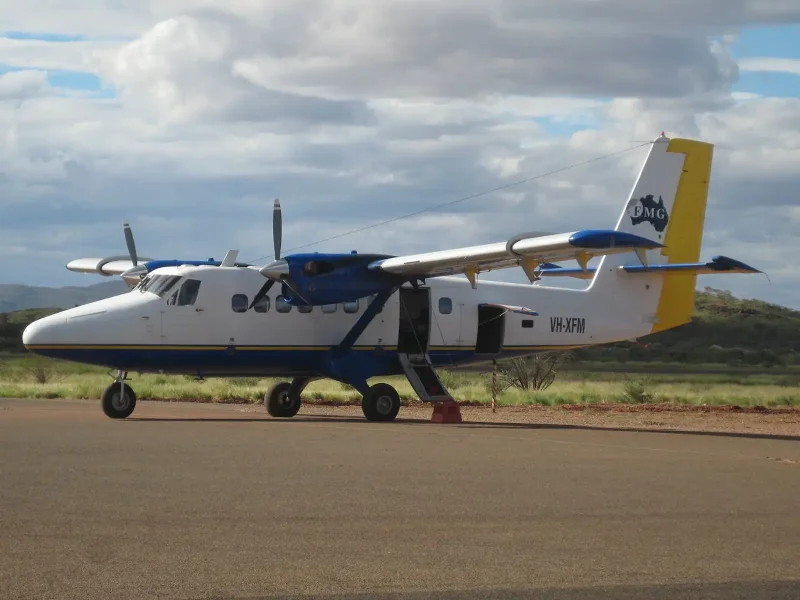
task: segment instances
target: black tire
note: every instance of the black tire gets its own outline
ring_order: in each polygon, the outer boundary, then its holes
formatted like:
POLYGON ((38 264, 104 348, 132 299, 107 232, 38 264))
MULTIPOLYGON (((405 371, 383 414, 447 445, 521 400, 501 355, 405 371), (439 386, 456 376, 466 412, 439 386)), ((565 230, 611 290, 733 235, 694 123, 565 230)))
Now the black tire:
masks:
POLYGON ((369 391, 362 397, 362 410, 367 420, 381 422, 393 421, 396 417, 400 409, 401 404, 399 395, 395 389, 390 385, 385 383, 379 383, 370 387, 369 391))
POLYGON ((135 409, 137 397, 133 389, 126 384, 124 387, 124 395, 120 395, 121 387, 119 382, 115 382, 107 387, 102 396, 101 401, 102 409, 105 415, 113 419, 123 419, 128 417, 135 409))
POLYGON ((282 382, 277 384, 266 393, 264 402, 267 411, 271 416, 281 418, 289 418, 295 416, 299 410, 301 405, 301 400, 300 396, 290 399, 287 394, 292 383, 288 382, 282 382))

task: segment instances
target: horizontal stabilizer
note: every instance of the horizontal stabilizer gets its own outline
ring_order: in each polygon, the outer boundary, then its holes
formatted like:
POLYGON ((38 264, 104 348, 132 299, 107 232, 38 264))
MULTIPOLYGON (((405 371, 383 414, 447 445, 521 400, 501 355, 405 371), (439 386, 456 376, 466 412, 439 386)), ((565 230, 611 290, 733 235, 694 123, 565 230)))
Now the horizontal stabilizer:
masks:
POLYGON ((531 316, 538 316, 539 313, 527 308, 519 306, 510 305, 494 303, 483 303, 478 305, 481 307, 490 307, 503 309, 507 311, 531 316))
POLYGON ((503 242, 384 259, 371 263, 368 268, 375 271, 420 278, 459 274, 465 274, 475 286, 476 273, 519 266, 523 268, 531 281, 535 279, 535 270, 545 263, 575 259, 583 268, 592 257, 638 250, 645 250, 664 247, 660 243, 631 233, 609 230, 584 230, 575 232, 548 235, 522 234, 503 242))
MULTIPOLYGON (((763 272, 739 261, 723 256, 716 256, 708 263, 658 264, 645 266, 641 264, 625 265, 618 267, 625 272, 632 274, 650 273, 671 274, 687 273, 702 274, 746 274, 761 273, 763 272)), ((543 277, 570 277, 582 279, 592 279, 596 271, 596 268, 589 268, 585 271, 581 269, 568 269, 555 265, 546 265, 539 274, 543 277)))
POLYGON ((557 265, 549 265, 542 268, 539 274, 542 277, 569 277, 587 280, 591 280, 594 276, 596 270, 593 266, 585 270, 578 268, 564 268, 557 265))
POLYGON ((625 265, 619 268, 628 273, 682 273, 689 272, 697 274, 722 274, 745 273, 761 273, 761 271, 734 259, 723 256, 712 257, 712 261, 707 263, 663 264, 646 266, 642 265, 625 265))

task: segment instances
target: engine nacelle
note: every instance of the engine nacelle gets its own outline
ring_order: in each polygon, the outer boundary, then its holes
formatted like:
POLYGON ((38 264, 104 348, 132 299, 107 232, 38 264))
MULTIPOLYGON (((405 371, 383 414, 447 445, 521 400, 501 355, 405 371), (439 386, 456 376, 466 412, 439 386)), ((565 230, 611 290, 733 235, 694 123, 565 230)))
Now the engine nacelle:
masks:
POLYGON ((406 278, 384 273, 370 271, 366 268, 371 262, 388 258, 384 255, 334 254, 324 254, 294 254, 283 259, 289 264, 289 282, 282 284, 281 293, 289 304, 296 306, 311 305, 325 305, 349 302, 381 292, 403 282, 406 278), (297 296, 291 287, 296 288, 302 298, 297 296))

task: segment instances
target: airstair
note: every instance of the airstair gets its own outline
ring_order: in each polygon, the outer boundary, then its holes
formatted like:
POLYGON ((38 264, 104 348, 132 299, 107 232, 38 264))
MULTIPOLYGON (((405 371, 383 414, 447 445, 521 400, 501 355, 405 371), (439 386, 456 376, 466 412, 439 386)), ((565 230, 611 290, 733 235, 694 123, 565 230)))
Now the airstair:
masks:
POLYGON ((439 378, 431 362, 428 354, 413 354, 399 353, 398 356, 404 371, 412 387, 422 401, 435 403, 440 402, 455 402, 439 378))

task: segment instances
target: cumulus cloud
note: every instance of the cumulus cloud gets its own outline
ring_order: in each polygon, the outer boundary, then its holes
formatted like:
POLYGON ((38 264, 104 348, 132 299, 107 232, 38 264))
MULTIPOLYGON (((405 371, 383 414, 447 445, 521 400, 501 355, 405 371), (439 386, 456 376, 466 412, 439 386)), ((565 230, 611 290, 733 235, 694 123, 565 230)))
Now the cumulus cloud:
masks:
POLYGON ((740 69, 744 71, 769 72, 784 73, 800 75, 800 59, 767 57, 753 57, 740 60, 739 65, 740 69))
POLYGON ((7 100, 22 101, 44 95, 49 92, 50 88, 47 79, 47 75, 45 71, 26 70, 24 71, 8 72, 0 76, 0 101, 7 100))
POLYGON ((566 1, 553 8, 550 3, 444 1, 433 4, 419 0, 391 0, 384 2, 303 0, 290 3, 249 3, 250 10, 200 10, 159 23, 120 51, 107 73, 121 88, 157 101, 161 108, 183 109, 201 116, 204 109, 245 101, 240 98, 260 93, 268 106, 274 92, 343 101, 370 98, 481 98, 499 95, 543 96, 573 94, 604 96, 678 96, 726 89, 736 75, 736 69, 706 40, 704 25, 670 27, 677 13, 673 7, 638 15, 629 2, 603 9, 603 19, 574 19, 575 14, 595 8, 597 3, 566 1))
MULTIPOLYGON (((765 268, 774 267, 776 239, 784 250, 800 249, 791 234, 800 216, 789 210, 796 201, 800 101, 730 93, 739 71, 760 65, 731 59, 730 44, 742 25, 800 21, 797 2, 735 1, 644 3, 631 0, 498 1, 458 0, 329 0, 193 2, 179 0, 106 2, 82 0, 66 11, 55 0, 34 0, 11 13, 14 29, 84 34, 92 39, 68 44, 5 39, 0 44, 6 65, 93 71, 118 93, 112 98, 66 98, 54 94, 41 70, 9 73, 0 78, 0 147, 7 158, 0 169, 0 233, 16 250, 0 258, 7 279, 66 284, 76 281, 61 265, 78 256, 124 252, 121 221, 130 220, 143 255, 174 257, 219 256, 233 246, 243 259, 271 258, 271 198, 283 199, 285 251, 446 202, 469 199, 316 246, 312 250, 413 252, 501 240, 522 231, 609 227, 616 222, 647 150, 641 143, 659 134, 698 137, 717 143, 703 254, 726 253, 765 268), (491 194, 474 195, 538 175, 544 176, 491 194), (42 268, 19 267, 23 254, 42 268)), ((786 299, 799 275, 777 268, 770 289, 748 277, 726 279, 723 285, 740 292, 786 299)), ((520 281, 522 274, 509 272, 495 276, 520 281)))

